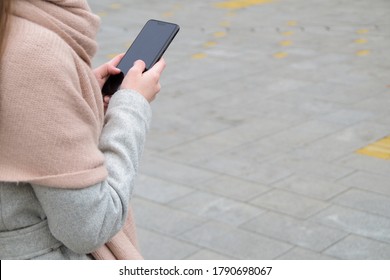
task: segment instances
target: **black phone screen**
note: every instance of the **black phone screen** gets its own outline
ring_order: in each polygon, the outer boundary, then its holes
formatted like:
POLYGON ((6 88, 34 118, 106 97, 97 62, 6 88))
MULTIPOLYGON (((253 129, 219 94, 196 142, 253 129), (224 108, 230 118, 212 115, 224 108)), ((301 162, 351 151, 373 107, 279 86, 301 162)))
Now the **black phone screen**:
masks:
POLYGON ((122 71, 119 75, 111 76, 109 78, 103 87, 102 91, 104 95, 113 95, 122 82, 124 77, 137 59, 143 60, 146 65, 145 71, 149 70, 161 57, 179 30, 179 26, 177 24, 154 20, 149 20, 142 29, 120 62, 117 67, 122 71))

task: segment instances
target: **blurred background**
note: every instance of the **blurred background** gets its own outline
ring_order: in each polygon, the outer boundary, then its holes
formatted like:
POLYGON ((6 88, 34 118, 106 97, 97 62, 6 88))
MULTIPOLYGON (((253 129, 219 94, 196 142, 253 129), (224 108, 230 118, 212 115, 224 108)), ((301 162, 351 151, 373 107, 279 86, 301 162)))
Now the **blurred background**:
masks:
POLYGON ((146 259, 390 259, 390 0, 255 0, 225 1, 89 0, 90 7, 103 19, 98 37, 99 49, 93 66, 100 65, 128 48, 146 21, 151 18, 174 22, 181 26, 181 30, 164 56, 168 64, 162 79, 162 90, 152 105, 154 114, 152 127, 148 137, 133 201, 141 250, 146 259))

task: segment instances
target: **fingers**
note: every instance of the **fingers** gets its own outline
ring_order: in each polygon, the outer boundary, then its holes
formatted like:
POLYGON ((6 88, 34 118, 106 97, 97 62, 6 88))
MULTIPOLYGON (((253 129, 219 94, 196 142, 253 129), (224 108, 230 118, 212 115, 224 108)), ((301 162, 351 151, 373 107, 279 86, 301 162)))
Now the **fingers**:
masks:
POLYGON ((108 105, 110 101, 111 96, 105 96, 103 97, 104 113, 106 113, 108 106, 108 105))
POLYGON ((107 66, 106 70, 108 75, 112 75, 119 74, 121 70, 116 67, 124 56, 125 54, 126 53, 122 53, 116 56, 111 60, 107 63, 105 65, 107 66))
POLYGON ((120 69, 115 67, 115 66, 108 64, 107 65, 107 66, 106 70, 108 75, 115 75, 120 73, 121 71, 120 69))
POLYGON ((165 67, 165 61, 163 58, 152 67, 152 68, 145 72, 146 64, 141 60, 137 60, 129 71, 126 75, 121 85, 121 89, 130 89, 135 91, 139 93, 144 96, 146 100, 150 102, 154 100, 157 94, 161 88, 160 81, 160 77, 165 67))
POLYGON ((145 62, 141 60, 136 60, 134 64, 132 68, 131 68, 134 72, 138 72, 142 74, 144 71, 146 67, 146 66, 145 62))
POLYGON ((94 70, 95 76, 96 76, 98 80, 102 80, 106 79, 109 75, 115 75, 120 73, 121 71, 120 69, 116 68, 117 65, 124 55, 125 54, 120 54, 110 61, 102 65, 95 69, 94 70))
POLYGON ((122 58, 124 57, 125 53, 122 53, 116 56, 111 60, 108 63, 108 64, 116 67, 119 63, 122 58))
POLYGON ((165 62, 164 58, 162 58, 150 69, 154 71, 158 73, 157 74, 161 75, 166 66, 166 62, 165 62))
POLYGON ((104 95, 104 103, 107 103, 108 104, 110 100, 111 96, 106 95, 105 97, 104 95))

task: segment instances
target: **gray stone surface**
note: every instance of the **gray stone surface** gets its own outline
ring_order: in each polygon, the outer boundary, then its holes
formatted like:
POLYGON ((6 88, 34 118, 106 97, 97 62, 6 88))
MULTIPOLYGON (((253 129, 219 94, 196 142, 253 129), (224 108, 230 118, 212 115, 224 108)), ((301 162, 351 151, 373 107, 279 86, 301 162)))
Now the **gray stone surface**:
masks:
POLYGON ((318 253, 305 249, 299 247, 295 247, 289 251, 285 254, 281 255, 278 259, 283 260, 333 260, 338 258, 330 256, 329 256, 323 253, 318 253))
POLYGON ((304 219, 309 217, 319 212, 328 206, 328 204, 319 200, 312 199, 304 196, 281 190, 273 190, 249 202, 260 207, 263 207, 267 209, 287 215, 295 217, 304 219))
POLYGON ((180 259, 184 259, 188 257, 192 256, 199 252, 199 248, 187 242, 184 242, 171 237, 160 234, 149 230, 143 229, 139 229, 137 232, 138 237, 139 236, 143 238, 139 238, 139 246, 144 258, 150 260, 161 260, 180 259), (155 248, 155 250, 145 250, 148 248, 155 248))
POLYGON ((353 189, 346 192, 340 195, 333 200, 334 203, 363 211, 374 214, 380 215, 385 217, 390 218, 390 213, 389 209, 390 201, 390 197, 385 196, 378 194, 366 191, 357 190, 353 189))
POLYGON ((233 228, 224 224, 209 222, 182 235, 181 238, 186 241, 195 242, 205 247, 232 258, 243 259, 273 259, 289 250, 292 246, 284 242, 279 241, 236 228, 233 228))
POLYGON ((189 1, 89 0, 92 9, 101 16, 102 24, 97 38, 100 46, 93 63, 97 66, 126 50, 145 22, 151 18, 175 22, 181 25, 181 31, 164 56, 168 65, 163 75, 161 92, 153 103, 153 122, 147 141, 133 202, 142 252, 147 259, 390 259, 390 161, 355 153, 360 149, 390 134, 390 62, 388 53, 390 48, 390 2, 386 0, 359 1, 353 0, 277 0, 261 4, 250 1, 234 1, 248 6, 238 9, 224 9, 215 5, 225 0, 189 1))
POLYGON ((355 210, 349 208, 337 206, 332 206, 311 219, 314 221, 320 223, 327 226, 332 227, 348 232, 358 235, 364 236, 372 239, 386 242, 390 243, 390 238, 389 234, 390 230, 390 219, 381 216, 370 214, 366 212, 355 210))
POLYGON ((351 235, 346 238, 333 246, 326 250, 325 253, 340 259, 363 260, 371 259, 386 260, 390 260, 390 245, 387 243, 380 242, 359 236, 351 235))
POLYGON ((345 237, 348 233, 321 225, 313 222, 301 220, 270 212, 271 213, 264 214, 257 218, 243 225, 242 227, 248 230, 256 232, 272 238, 278 239, 304 248, 310 249, 316 252, 320 252, 322 251, 331 245, 345 237))

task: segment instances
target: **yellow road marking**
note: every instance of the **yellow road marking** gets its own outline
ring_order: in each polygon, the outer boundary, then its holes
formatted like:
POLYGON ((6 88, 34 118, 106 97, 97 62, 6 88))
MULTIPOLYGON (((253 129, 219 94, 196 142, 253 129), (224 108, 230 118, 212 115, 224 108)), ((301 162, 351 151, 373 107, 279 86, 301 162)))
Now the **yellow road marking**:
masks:
POLYGON ((107 16, 107 12, 103 11, 99 12, 97 12, 97 14, 99 17, 103 17, 107 16))
POLYGON ((355 152, 362 155, 364 155, 374 157, 382 159, 386 159, 389 160, 390 158, 390 136, 389 136, 382 139, 363 148, 355 152))
POLYGON ((240 9, 252 6, 257 5, 265 4, 274 2, 274 0, 235 0, 231 1, 227 1, 216 3, 215 6, 219 8, 230 9, 240 9))
POLYGON ((360 50, 356 52, 356 55, 359 56, 366 56, 370 54, 370 50, 360 50))
POLYGON ((293 44, 293 42, 289 40, 283 40, 285 41, 281 41, 279 44, 279 45, 284 46, 289 46, 293 44))
POLYGON ((227 35, 226 32, 222 31, 218 31, 220 32, 216 32, 212 35, 214 35, 214 37, 218 38, 225 37, 227 35))
POLYGON ((292 31, 288 31, 280 33, 284 36, 291 36, 295 33, 292 31))
POLYGON ((360 39, 356 39, 354 42, 358 44, 364 44, 368 42, 368 40, 364 38, 358 38, 360 39))
POLYGON ((210 41, 206 42, 202 45, 205 47, 213 47, 217 45, 217 42, 213 41, 210 41))
POLYGON ((208 54, 202 53, 197 53, 192 55, 192 59, 202 59, 208 56, 206 55, 208 54))
POLYGON ((369 30, 367 29, 360 29, 355 32, 358 34, 365 34, 369 33, 369 30))
POLYGON ((174 16, 176 12, 180 10, 181 8, 182 10, 182 5, 180 4, 177 4, 173 5, 173 6, 172 10, 167 11, 162 14, 162 16, 166 18, 170 18, 174 16))
POLYGON ((112 3, 110 6, 111 9, 117 10, 121 8, 122 6, 122 4, 118 3, 112 3))
POLYGON ((228 21, 223 21, 218 24, 222 27, 227 27, 231 26, 231 23, 228 21))
POLYGON ((290 26, 296 26, 297 25, 297 21, 291 20, 287 22, 287 25, 290 26))
POLYGON ((273 58, 282 59, 288 56, 288 53, 284 52, 277 52, 279 53, 275 53, 273 56, 275 57, 273 58))
POLYGON ((164 12, 163 15, 163 17, 168 18, 173 17, 174 13, 170 11, 166 12, 164 12))

